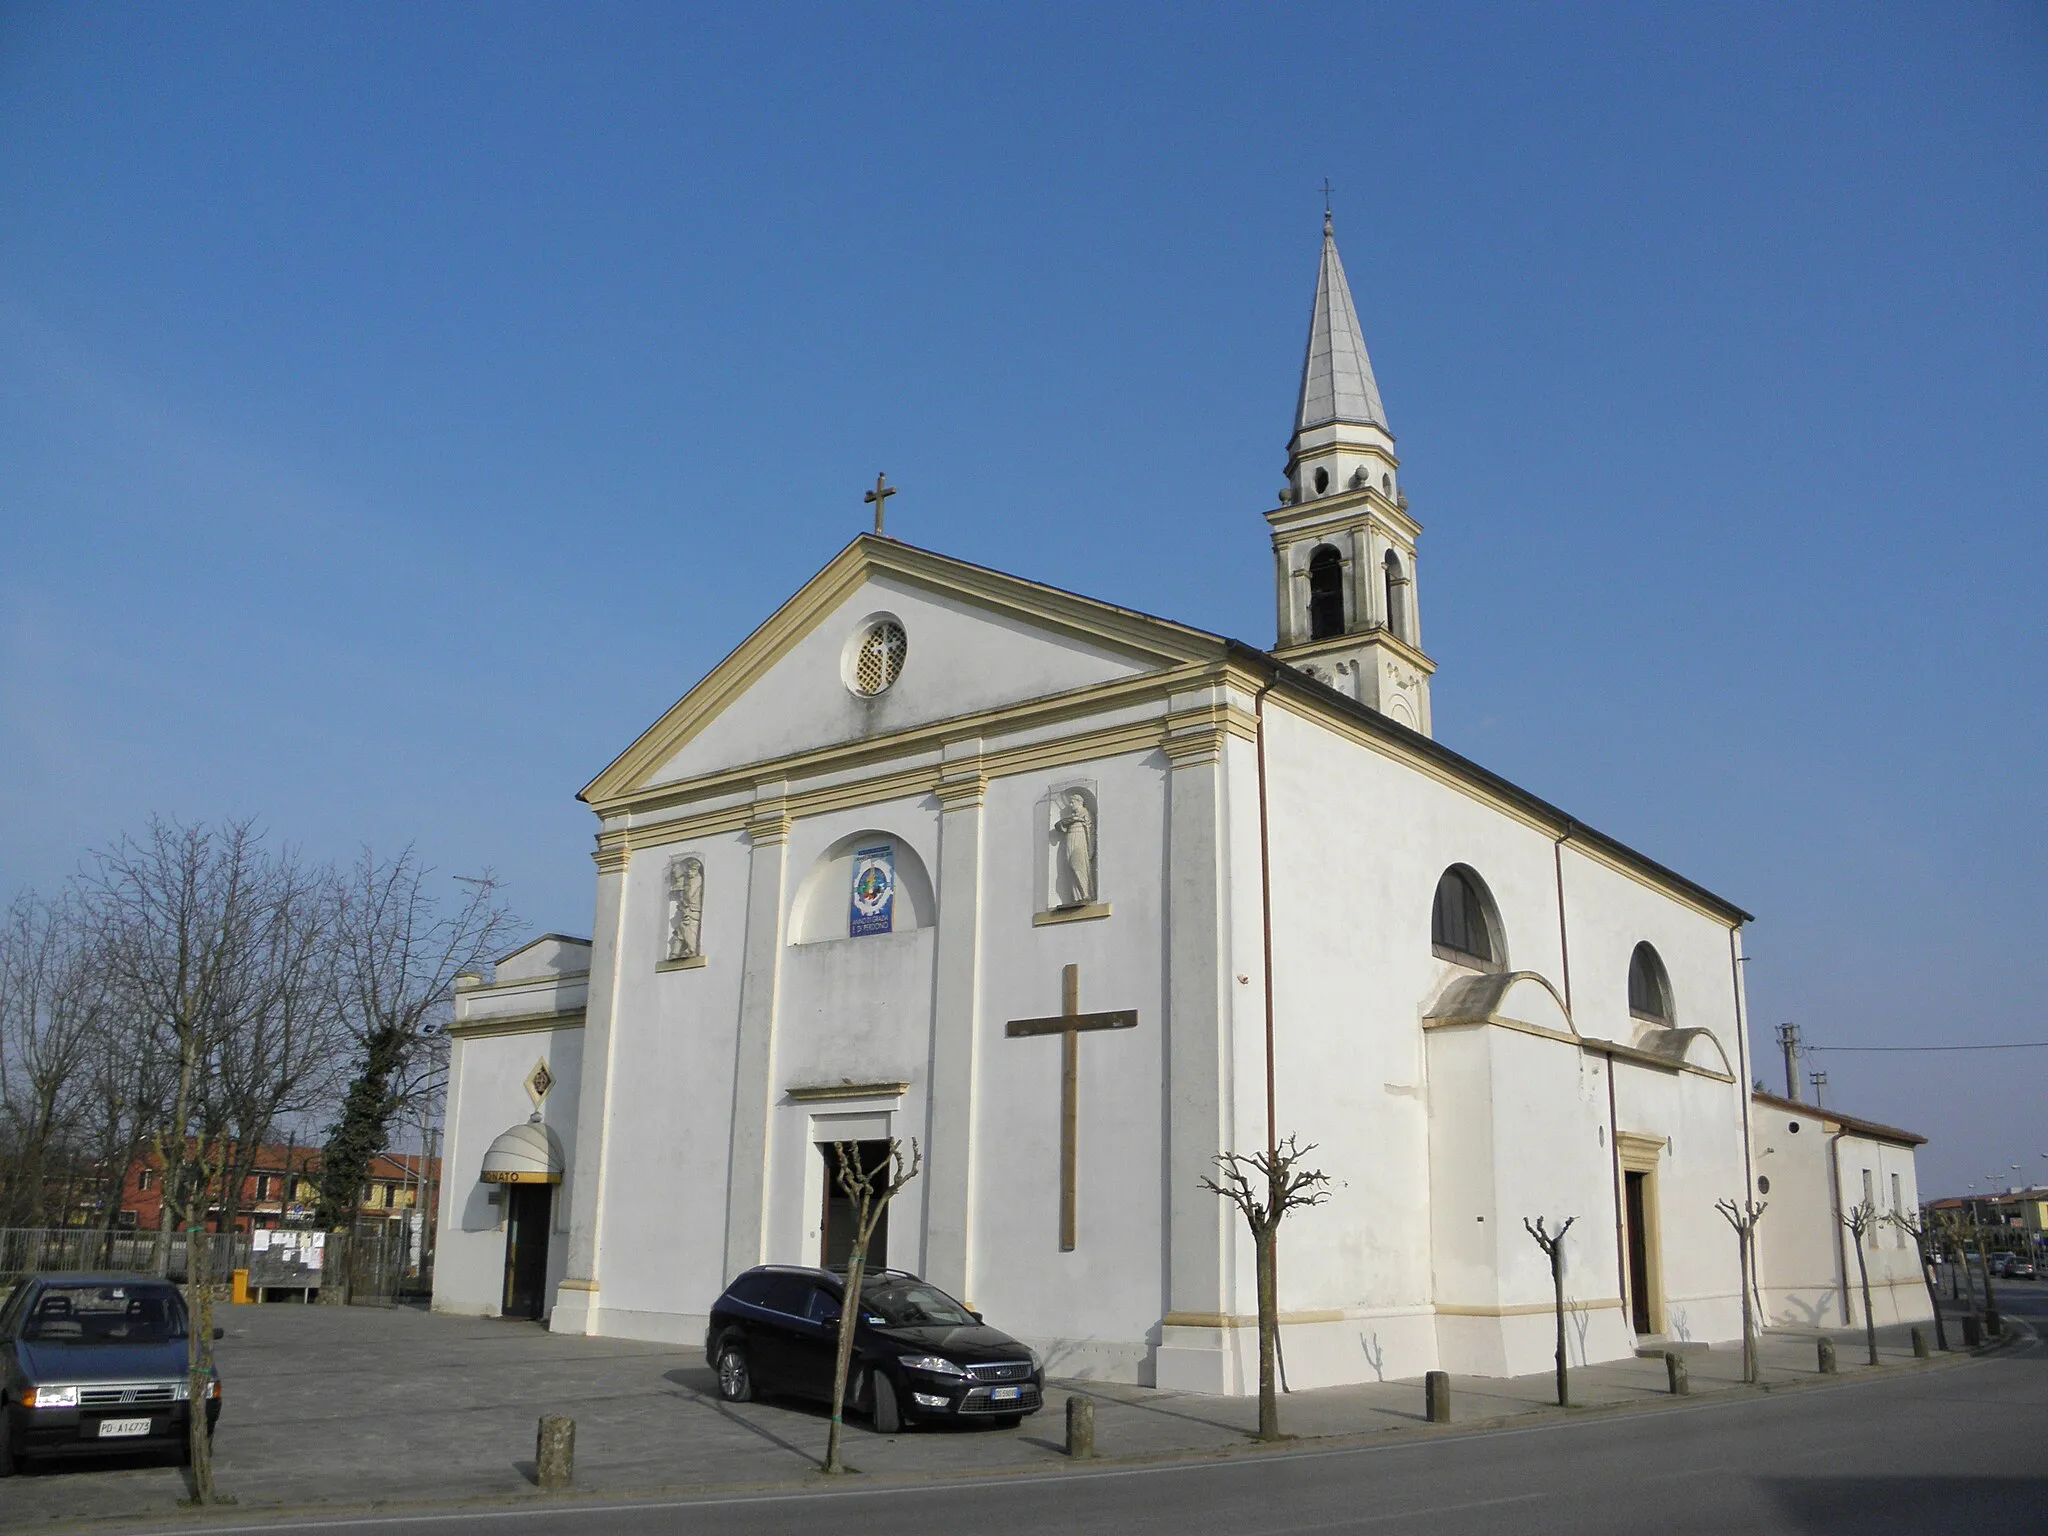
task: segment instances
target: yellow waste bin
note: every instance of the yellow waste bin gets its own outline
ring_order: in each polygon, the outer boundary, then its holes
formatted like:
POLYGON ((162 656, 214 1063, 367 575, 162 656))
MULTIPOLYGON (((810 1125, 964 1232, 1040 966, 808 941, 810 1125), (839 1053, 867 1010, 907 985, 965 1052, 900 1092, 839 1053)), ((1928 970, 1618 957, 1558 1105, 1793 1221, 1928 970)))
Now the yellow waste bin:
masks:
POLYGON ((250 1304, 252 1300, 249 1289, 249 1271, 245 1267, 232 1271, 232 1303, 236 1305, 250 1304))

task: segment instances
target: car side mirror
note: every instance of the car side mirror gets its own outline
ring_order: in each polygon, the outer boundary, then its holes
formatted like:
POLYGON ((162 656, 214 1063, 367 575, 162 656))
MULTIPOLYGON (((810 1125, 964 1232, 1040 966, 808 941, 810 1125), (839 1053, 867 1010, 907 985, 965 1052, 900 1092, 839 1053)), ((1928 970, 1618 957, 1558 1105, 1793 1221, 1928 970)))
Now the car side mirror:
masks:
POLYGON ((212 1331, 212 1337, 216 1342, 225 1338, 225 1328, 217 1326, 212 1331))
POLYGON ((982 1324, 985 1320, 982 1313, 970 1309, 969 1314, 973 1319, 976 1324, 982 1324))

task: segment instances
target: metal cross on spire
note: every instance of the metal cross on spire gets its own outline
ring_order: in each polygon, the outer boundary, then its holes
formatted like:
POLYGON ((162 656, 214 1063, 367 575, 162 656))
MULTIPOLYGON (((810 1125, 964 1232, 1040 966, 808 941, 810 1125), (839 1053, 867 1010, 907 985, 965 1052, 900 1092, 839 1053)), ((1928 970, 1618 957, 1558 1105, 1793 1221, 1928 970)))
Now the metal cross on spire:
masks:
POLYGON ((1322 189, 1325 205, 1325 234, 1330 233, 1332 228, 1332 184, 1326 176, 1322 183, 1322 189))
POLYGON ((884 508, 886 499, 896 493, 896 488, 886 485, 886 474, 878 474, 875 489, 864 494, 864 502, 873 505, 875 512, 875 524, 874 531, 877 536, 882 535, 884 530, 884 508))

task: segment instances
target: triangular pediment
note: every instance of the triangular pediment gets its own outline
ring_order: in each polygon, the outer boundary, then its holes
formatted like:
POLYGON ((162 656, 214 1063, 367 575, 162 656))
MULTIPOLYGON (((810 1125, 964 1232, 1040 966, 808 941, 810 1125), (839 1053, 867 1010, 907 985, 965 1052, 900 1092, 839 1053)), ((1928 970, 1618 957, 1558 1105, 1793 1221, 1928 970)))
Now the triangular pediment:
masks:
POLYGON ((1225 654, 1226 643, 1218 636, 865 534, 855 540, 691 690, 584 790, 581 797, 597 806, 652 789, 1112 683, 1225 654), (905 640, 900 672, 884 692, 866 697, 856 688, 859 641, 876 623, 899 624, 905 640))

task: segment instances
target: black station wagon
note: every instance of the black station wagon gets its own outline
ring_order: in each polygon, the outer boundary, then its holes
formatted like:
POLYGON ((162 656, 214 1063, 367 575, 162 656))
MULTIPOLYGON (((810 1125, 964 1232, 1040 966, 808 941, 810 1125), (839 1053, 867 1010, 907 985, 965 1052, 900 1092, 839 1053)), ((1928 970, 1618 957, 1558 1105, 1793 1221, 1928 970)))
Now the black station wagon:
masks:
MULTIPOLYGON (((0 1311, 0 1476, 10 1475, 27 1458, 148 1451, 184 1456, 189 1453, 188 1320, 182 1295, 167 1281, 129 1275, 47 1275, 23 1281, 0 1311)), ((206 1424, 210 1434, 221 1408, 218 1378, 207 1383, 206 1424)))
MULTIPOLYGON (((930 1284, 902 1271, 864 1275, 849 1378, 848 1403, 884 1434, 918 1421, 955 1420, 1012 1426, 1042 1406, 1042 1365, 1033 1352, 930 1284)), ((775 1392, 830 1402, 844 1286, 843 1276, 821 1269, 763 1266, 738 1276, 713 1306, 706 1342, 707 1361, 717 1373, 720 1397, 737 1403, 775 1392)))

